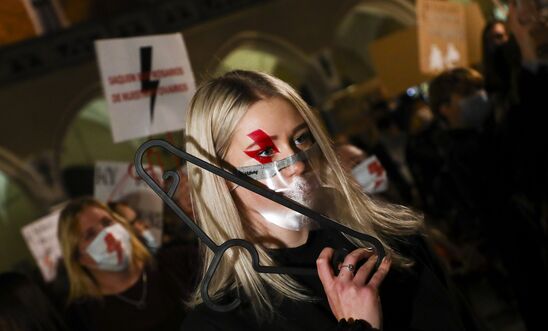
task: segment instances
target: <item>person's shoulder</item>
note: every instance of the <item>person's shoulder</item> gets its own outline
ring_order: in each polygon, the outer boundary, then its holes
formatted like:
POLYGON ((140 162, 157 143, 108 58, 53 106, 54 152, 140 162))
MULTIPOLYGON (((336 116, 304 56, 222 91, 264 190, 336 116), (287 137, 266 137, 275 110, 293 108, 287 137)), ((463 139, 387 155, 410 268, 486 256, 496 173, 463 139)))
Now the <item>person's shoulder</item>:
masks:
POLYGON ((103 304, 102 300, 101 298, 81 297, 82 298, 78 298, 71 301, 67 304, 65 309, 69 311, 77 311, 84 310, 97 307, 103 304))

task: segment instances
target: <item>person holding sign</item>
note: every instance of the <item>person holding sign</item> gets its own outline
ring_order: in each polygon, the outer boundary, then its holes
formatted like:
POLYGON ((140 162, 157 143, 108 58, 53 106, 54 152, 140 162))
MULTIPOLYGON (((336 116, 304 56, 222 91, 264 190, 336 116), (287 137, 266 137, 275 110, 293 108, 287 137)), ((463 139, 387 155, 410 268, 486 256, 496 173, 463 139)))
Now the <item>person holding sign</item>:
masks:
POLYGON ((192 269, 189 265, 190 250, 178 250, 173 254, 159 252, 155 260, 139 240, 127 222, 103 204, 92 198, 80 198, 69 203, 60 214, 58 234, 70 285, 68 317, 73 330, 118 330, 122 329, 135 330, 175 330, 184 317, 183 303, 191 283, 192 269))
MULTIPOLYGON (((192 165, 188 166, 194 210, 198 225, 218 246, 230 239, 241 238, 253 243, 258 252, 261 265, 309 268, 318 273, 307 276, 255 272, 248 252, 236 249, 227 250, 208 285, 209 297, 220 306, 239 298, 240 304, 234 310, 222 312, 205 304, 199 286, 190 300, 192 308, 180 330, 367 330, 477 330, 476 324, 454 293, 451 284, 429 249, 422 235, 422 218, 406 208, 375 201, 368 197, 343 169, 317 116, 289 85, 267 74, 248 71, 234 71, 207 82, 198 89, 191 102, 186 123, 186 151, 219 167, 230 170, 349 227, 378 238, 385 248, 386 256, 377 269, 373 267, 376 260, 371 244, 343 234, 265 198, 192 165), (333 263, 334 250, 350 252, 338 263, 333 263)), ((204 262, 200 280, 204 282, 206 270, 213 258, 213 252, 205 246, 200 252, 204 262)))

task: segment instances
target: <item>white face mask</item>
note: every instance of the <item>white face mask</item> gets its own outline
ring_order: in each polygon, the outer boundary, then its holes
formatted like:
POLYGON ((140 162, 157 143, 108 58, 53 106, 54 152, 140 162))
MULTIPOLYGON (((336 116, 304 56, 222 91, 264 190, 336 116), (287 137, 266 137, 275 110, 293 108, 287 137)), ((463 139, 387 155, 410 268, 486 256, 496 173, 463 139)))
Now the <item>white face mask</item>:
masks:
POLYGON ((86 249, 87 252, 97 264, 96 268, 100 270, 109 271, 121 271, 127 269, 130 261, 132 250, 130 239, 130 235, 122 225, 116 223, 103 229, 89 245, 86 249))
POLYGON ((142 231, 141 235, 145 241, 147 247, 154 253, 159 249, 159 246, 151 230, 149 229, 142 231))
POLYGON ((489 100, 487 94, 485 90, 481 90, 481 91, 463 99, 460 101, 461 115, 461 125, 467 128, 474 128, 478 129, 482 127, 483 124, 486 120, 490 113, 490 105, 489 100))
POLYGON ((375 155, 373 155, 363 161, 352 169, 352 175, 357 181, 365 192, 370 194, 379 193, 386 191, 388 187, 388 180, 386 172, 380 162, 375 155))

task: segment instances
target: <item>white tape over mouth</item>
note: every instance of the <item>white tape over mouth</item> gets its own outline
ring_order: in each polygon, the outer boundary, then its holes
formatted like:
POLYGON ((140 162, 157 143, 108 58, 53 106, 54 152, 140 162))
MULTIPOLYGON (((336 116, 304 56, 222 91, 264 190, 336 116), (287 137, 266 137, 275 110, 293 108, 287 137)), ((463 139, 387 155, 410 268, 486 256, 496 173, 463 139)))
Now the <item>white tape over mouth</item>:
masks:
MULTIPOLYGON (((290 184, 286 187, 274 190, 275 191, 296 202, 310 208, 315 203, 315 191, 319 186, 318 182, 313 174, 305 174, 305 176, 300 176, 293 178, 290 184)), ((295 211, 284 207, 283 210, 271 211, 260 211, 260 213, 266 221, 282 228, 294 231, 299 231, 310 225, 313 222, 309 218, 295 211)))

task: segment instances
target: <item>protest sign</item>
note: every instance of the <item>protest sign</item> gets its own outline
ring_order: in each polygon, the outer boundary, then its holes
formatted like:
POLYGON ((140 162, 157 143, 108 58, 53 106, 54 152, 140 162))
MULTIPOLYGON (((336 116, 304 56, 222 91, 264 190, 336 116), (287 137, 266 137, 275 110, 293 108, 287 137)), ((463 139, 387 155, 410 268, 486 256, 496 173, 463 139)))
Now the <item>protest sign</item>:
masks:
POLYGON ((60 246, 57 235, 57 230, 60 211, 56 211, 25 226, 21 230, 22 234, 25 241, 41 272, 43 277, 46 282, 52 281, 56 276, 57 266, 62 256, 60 246))
POLYGON ((463 4, 445 1, 431 0, 417 0, 416 4, 418 33, 419 55, 419 63, 421 72, 428 74, 435 74, 447 69, 458 67, 464 67, 469 66, 466 24, 466 10, 463 4))
POLYGON ((195 90, 195 81, 182 34, 174 34, 99 40, 94 43, 98 60, 104 94, 106 99, 111 122, 114 143, 131 139, 149 136, 155 134, 183 129, 186 107, 195 90))

